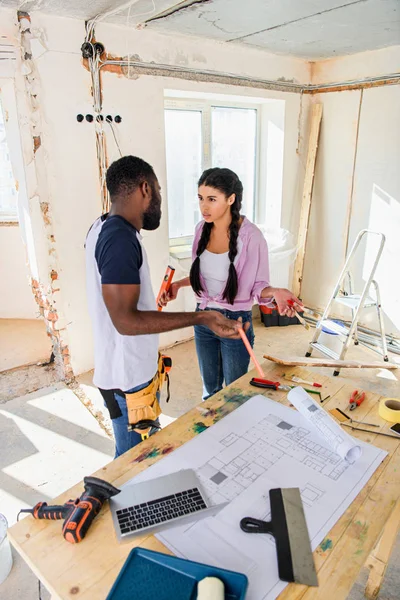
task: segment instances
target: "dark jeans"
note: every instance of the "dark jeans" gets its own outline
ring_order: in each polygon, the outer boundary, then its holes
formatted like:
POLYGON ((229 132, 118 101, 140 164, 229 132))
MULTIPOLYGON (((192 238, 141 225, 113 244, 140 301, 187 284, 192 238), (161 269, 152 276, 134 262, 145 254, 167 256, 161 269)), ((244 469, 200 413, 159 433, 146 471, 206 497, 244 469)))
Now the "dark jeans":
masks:
MULTIPOLYGON (((128 431, 128 417, 126 399, 115 391, 114 396, 120 408, 122 415, 116 418, 111 420, 113 428, 115 440, 115 454, 114 458, 116 458, 138 444, 142 441, 141 435, 134 431, 128 431)), ((146 387, 150 382, 138 386, 127 391, 126 393, 132 393, 140 390, 146 387)), ((159 430, 156 428, 152 428, 149 435, 152 435, 159 430)))
MULTIPOLYGON (((241 339, 228 339, 222 338, 213 333, 207 326, 195 326, 195 341, 200 370, 203 382, 203 398, 204 400, 221 390, 224 382, 228 385, 248 372, 250 359, 249 355, 241 339)), ((206 308, 205 310, 216 310, 228 318, 235 320, 242 316, 243 324, 249 322, 250 326, 247 332, 247 336, 252 347, 254 344, 254 332, 252 322, 252 315, 251 311, 238 311, 234 312, 227 310, 206 308)), ((199 306, 196 311, 200 311, 199 306)))

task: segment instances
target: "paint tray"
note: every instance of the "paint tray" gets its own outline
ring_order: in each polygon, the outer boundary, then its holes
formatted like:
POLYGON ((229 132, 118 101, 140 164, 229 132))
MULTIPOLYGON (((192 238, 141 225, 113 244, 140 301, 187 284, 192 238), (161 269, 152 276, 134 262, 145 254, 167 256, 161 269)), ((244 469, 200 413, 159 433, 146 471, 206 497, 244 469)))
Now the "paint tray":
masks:
POLYGON ((218 568, 141 548, 134 548, 130 553, 115 582, 106 600, 197 600, 197 583, 206 577, 216 577, 223 581, 225 589, 225 600, 244 600, 248 584, 246 575, 218 568))

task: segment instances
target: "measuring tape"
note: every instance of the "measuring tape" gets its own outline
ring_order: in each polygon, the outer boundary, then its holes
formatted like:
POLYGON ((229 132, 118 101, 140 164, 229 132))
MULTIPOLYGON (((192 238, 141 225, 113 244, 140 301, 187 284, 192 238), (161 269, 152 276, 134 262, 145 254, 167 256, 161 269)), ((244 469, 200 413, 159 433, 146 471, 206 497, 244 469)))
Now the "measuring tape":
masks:
POLYGON ((394 423, 400 423, 400 401, 394 398, 385 398, 380 401, 379 407, 379 415, 387 421, 394 423))

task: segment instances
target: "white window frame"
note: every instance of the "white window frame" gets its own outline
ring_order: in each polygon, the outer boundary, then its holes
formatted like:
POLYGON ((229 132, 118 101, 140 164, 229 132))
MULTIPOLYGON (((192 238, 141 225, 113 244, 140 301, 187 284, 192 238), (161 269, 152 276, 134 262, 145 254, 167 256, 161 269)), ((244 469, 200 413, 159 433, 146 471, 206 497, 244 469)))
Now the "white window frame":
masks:
MULTIPOLYGON (((0 206, 0 224, 7 224, 11 223, 17 225, 19 221, 18 212, 18 192, 15 175, 14 174, 14 166, 11 160, 10 161, 11 166, 13 173, 13 177, 15 189, 17 193, 17 202, 14 210, 11 212, 8 210, 3 210, 0 206)), ((0 89, 0 109, 3 113, 5 128, 6 141, 9 154, 11 153, 9 138, 10 131, 7 122, 7 111, 4 107, 2 100, 2 95, 0 89)), ((2 79, 0 79, 1 84, 2 79)))
MULTIPOLYGON (((211 150, 211 120, 212 108, 232 108, 251 109, 256 111, 256 121, 255 164, 254 201, 253 214, 248 216, 251 221, 257 220, 259 209, 258 204, 260 200, 259 194, 260 188, 261 132, 261 120, 262 112, 260 103, 230 101, 228 100, 224 101, 208 99, 190 99, 170 98, 166 97, 164 101, 164 110, 174 110, 202 112, 202 171, 212 167, 211 150)), ((192 235, 170 238, 169 241, 171 247, 191 245, 193 240, 193 233, 192 235)))

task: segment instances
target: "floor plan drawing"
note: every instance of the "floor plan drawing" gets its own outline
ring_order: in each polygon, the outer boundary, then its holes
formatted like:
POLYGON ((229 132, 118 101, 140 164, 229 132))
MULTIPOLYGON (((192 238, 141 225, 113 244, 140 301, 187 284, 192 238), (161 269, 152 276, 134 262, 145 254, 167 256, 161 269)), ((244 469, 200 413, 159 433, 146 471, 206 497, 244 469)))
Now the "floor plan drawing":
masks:
POLYGON ((312 546, 314 550, 366 483, 386 455, 384 451, 360 442, 362 450, 360 458, 352 465, 335 453, 314 426, 297 411, 257 395, 229 415, 139 475, 135 480, 145 480, 186 468, 194 468, 206 494, 213 504, 230 503, 214 517, 164 531, 158 536, 175 554, 193 560, 245 573, 249 579, 248 600, 273 600, 287 585, 279 580, 276 559, 275 542, 271 536, 243 533, 239 526, 241 518, 249 516, 265 520, 270 519, 269 490, 278 487, 299 487, 302 499, 312 546))

